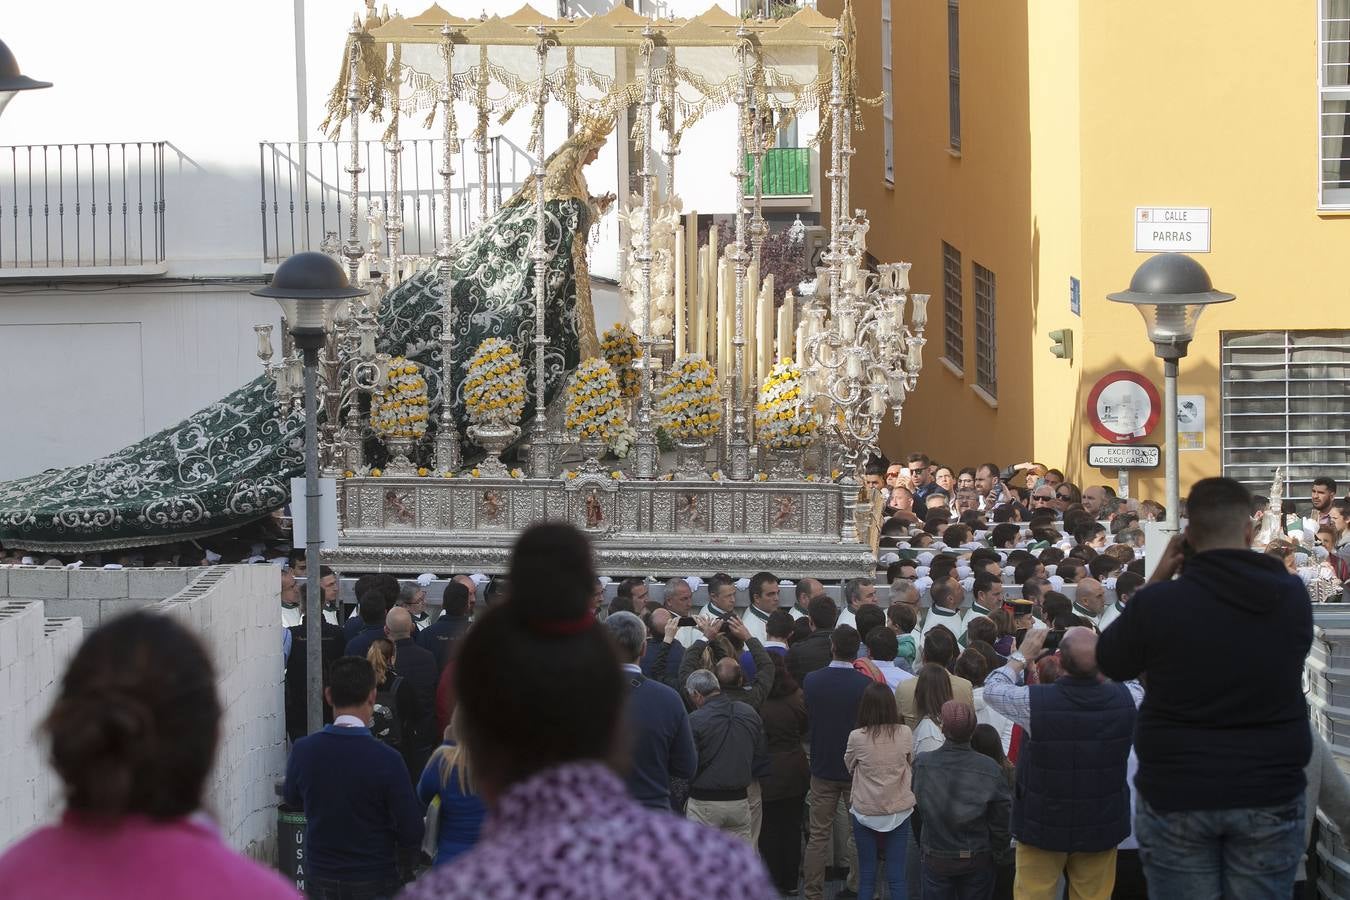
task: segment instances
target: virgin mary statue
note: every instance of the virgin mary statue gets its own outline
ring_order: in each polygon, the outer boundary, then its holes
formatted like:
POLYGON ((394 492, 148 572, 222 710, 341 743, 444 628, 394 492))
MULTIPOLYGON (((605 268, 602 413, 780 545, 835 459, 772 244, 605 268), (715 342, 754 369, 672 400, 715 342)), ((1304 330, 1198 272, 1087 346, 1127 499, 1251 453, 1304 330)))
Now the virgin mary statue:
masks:
MULTIPOLYGON (((161 543, 211 535, 265 515, 288 502, 290 478, 303 472, 303 425, 280 408, 271 379, 261 376, 186 419, 115 453, 76 467, 49 470, 0 485, 0 544, 67 553, 161 543)), ((531 382, 525 417, 533 416, 535 342, 535 267, 530 252, 537 221, 536 187, 532 176, 512 199, 454 247, 449 282, 453 340, 450 403, 461 436, 464 432, 463 384, 469 358, 483 340, 497 336, 510 341, 521 355, 531 382)), ((548 157, 544 171, 544 303, 546 398, 550 404, 581 359, 599 355, 585 250, 587 230, 615 198, 590 196, 582 171, 606 141, 613 121, 590 120, 548 157)), ((441 399, 442 304, 447 302, 445 280, 435 264, 392 288, 381 303, 379 351, 404 356, 422 365, 432 404, 431 426, 437 423, 441 399)))
MULTIPOLYGON (((453 337, 450 403, 460 433, 465 426, 463 388, 469 359, 481 342, 494 337, 508 340, 521 355, 528 378, 526 420, 533 416, 535 357, 536 268, 530 253, 537 221, 536 183, 532 175, 508 202, 455 246, 450 271, 451 326, 453 337)), ((599 354, 586 254, 586 237, 593 222, 607 211, 615 196, 590 196, 582 169, 596 158, 613 125, 612 120, 589 120, 547 158, 544 171, 544 246, 546 255, 544 302, 546 397, 551 404, 566 378, 582 360, 599 354)), ((446 285, 438 266, 434 265, 404 281, 386 295, 381 309, 379 351, 404 355, 424 366, 434 412, 439 412, 444 291, 446 285)))

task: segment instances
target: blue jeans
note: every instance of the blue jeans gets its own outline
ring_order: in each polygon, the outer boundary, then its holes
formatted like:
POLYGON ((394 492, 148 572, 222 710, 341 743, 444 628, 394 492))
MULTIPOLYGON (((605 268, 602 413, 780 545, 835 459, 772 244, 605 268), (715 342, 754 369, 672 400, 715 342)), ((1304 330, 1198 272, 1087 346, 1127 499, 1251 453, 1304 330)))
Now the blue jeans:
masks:
POLYGON ((1260 900, 1291 897, 1299 860, 1305 852, 1304 830, 1305 802, 1302 793, 1294 800, 1278 806, 1212 810, 1165 812, 1154 809, 1140 796, 1137 804, 1136 831, 1150 898, 1185 898, 1189 900, 1260 900))
POLYGON ((858 860, 858 882, 857 893, 859 898, 872 898, 875 892, 878 853, 885 852, 885 878, 891 900, 907 900, 905 868, 907 843, 910 829, 909 818, 896 828, 888 832, 878 832, 864 825, 855 818, 850 816, 855 838, 858 860))

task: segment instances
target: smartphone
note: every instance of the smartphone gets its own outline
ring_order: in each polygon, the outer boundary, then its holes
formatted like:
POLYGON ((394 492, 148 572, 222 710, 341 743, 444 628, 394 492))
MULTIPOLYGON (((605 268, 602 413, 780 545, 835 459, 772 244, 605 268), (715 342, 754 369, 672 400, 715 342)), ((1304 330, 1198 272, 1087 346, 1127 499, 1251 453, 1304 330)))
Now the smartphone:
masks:
POLYGON ((697 627, 697 622, 695 618, 687 616, 679 617, 678 623, 680 627, 697 627))

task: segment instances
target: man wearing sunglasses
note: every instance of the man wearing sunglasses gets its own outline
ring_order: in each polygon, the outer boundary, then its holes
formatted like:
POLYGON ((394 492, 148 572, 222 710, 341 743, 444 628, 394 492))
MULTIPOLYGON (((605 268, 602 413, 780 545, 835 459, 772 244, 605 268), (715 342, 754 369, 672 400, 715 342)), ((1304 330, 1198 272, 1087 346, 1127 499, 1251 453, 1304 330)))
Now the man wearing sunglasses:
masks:
POLYGON ((1055 490, 1048 485, 1041 484, 1031 492, 1029 501, 1031 512, 1049 510, 1058 516, 1060 509, 1056 504, 1056 497, 1055 490))
POLYGON ((908 468, 910 476, 911 487, 915 500, 922 504, 931 493, 938 489, 931 472, 931 462, 928 456, 922 453, 911 453, 908 458, 908 468))

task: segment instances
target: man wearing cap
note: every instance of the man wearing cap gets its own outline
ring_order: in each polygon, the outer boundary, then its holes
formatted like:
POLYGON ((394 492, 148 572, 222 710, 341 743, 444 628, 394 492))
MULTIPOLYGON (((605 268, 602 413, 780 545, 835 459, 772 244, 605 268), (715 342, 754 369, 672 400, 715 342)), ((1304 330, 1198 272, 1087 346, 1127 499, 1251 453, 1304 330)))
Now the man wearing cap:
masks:
POLYGON ((1131 832, 1131 801, 1126 775, 1137 710, 1144 691, 1136 680, 1124 685, 1102 679, 1096 657, 1098 636, 1092 628, 1072 627, 1065 632, 1058 651, 1065 675, 1052 684, 1018 685, 1025 665, 1039 656, 1049 632, 1031 629, 1006 665, 988 675, 983 694, 986 704, 1021 727, 1025 735, 1017 766, 1017 786, 1012 813, 1012 832, 1017 841, 1015 895, 1020 898, 1054 898, 1060 877, 1066 876, 1071 897, 1109 899, 1114 888, 1116 848, 1131 832))
POLYGON ((913 791, 923 818, 919 841, 922 859, 922 891, 924 897, 991 897, 996 867, 1009 848, 1009 810, 1012 792, 998 763, 971 748, 970 739, 978 722, 972 705, 954 700, 943 703, 940 714, 945 742, 939 749, 917 755, 913 765, 913 791))
POLYGON ((779 609, 780 589, 777 577, 770 572, 762 571, 751 577, 748 589, 750 603, 745 612, 743 621, 749 633, 763 644, 768 644, 767 625, 769 617, 779 609))

